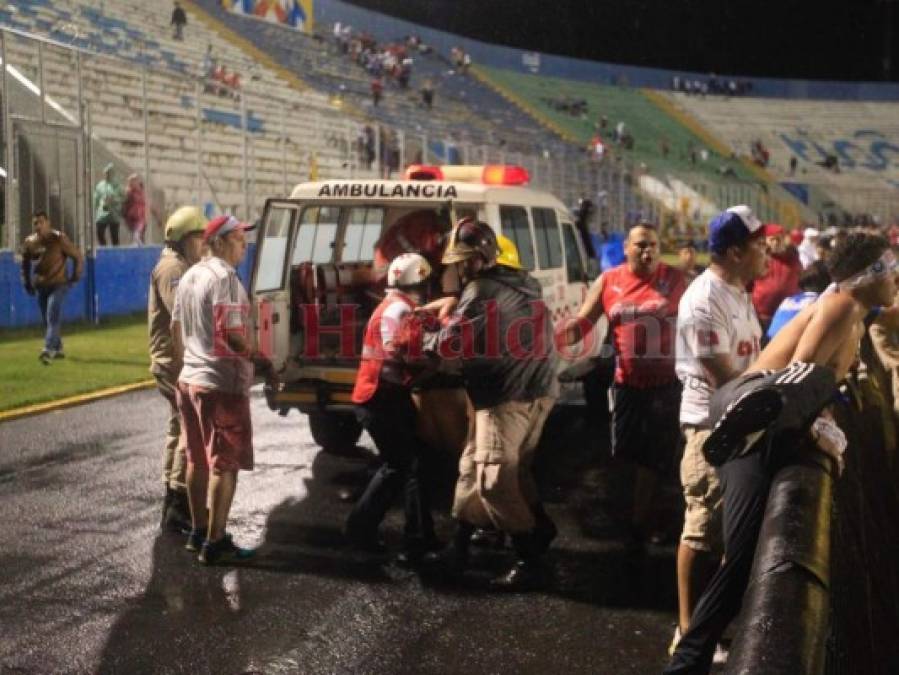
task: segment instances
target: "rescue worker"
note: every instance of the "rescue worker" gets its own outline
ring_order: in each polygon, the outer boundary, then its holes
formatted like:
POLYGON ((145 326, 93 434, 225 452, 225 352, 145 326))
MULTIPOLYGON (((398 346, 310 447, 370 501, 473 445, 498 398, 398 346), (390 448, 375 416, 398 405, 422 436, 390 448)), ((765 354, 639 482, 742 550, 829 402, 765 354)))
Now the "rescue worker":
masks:
POLYGON ((191 525, 186 479, 186 459, 176 398, 177 383, 182 364, 174 349, 171 331, 172 314, 178 283, 185 272, 200 259, 203 248, 203 233, 205 223, 197 207, 182 206, 169 217, 165 227, 165 245, 151 274, 148 302, 150 372, 155 378, 158 391, 169 404, 170 410, 163 459, 163 480, 165 488, 161 525, 162 529, 188 533, 191 525))
MULTIPOLYGON (((681 387, 675 373, 674 339, 679 301, 685 290, 685 273, 660 261, 659 238, 655 225, 640 222, 629 230, 625 243, 626 262, 605 272, 595 282, 577 315, 578 319, 566 332, 566 341, 570 346, 581 340, 603 314, 609 316, 616 356, 616 367, 612 395, 612 454, 615 459, 635 463, 636 469, 633 490, 633 505, 628 535, 630 550, 639 550, 651 534, 651 512, 659 480, 666 473, 678 451, 680 432, 678 420, 681 395, 681 387)), ((652 537, 658 541, 660 535, 652 532, 652 537)))
POLYGON ((386 295, 369 319, 363 339, 362 359, 352 395, 357 418, 375 442, 383 462, 350 512, 344 534, 354 547, 373 552, 382 552, 386 549, 378 534, 379 526, 400 491, 404 491, 405 517, 404 546, 397 560, 402 563, 415 563, 427 552, 439 549, 427 497, 420 487, 421 460, 426 447, 416 432, 417 413, 411 390, 413 364, 410 360, 411 348, 404 332, 416 308, 424 302, 432 273, 432 267, 422 255, 404 252, 389 264, 386 295))
POLYGON ((542 585, 544 578, 541 558, 556 535, 556 528, 540 504, 531 465, 544 423, 559 393, 556 377, 557 358, 552 347, 553 328, 538 282, 525 271, 496 263, 499 252, 496 236, 487 224, 464 217, 455 227, 442 261, 458 276, 462 291, 458 302, 453 296, 431 305, 449 320, 441 333, 440 352, 443 358, 458 359, 467 392, 474 409, 473 425, 460 462, 453 507, 457 528, 451 545, 438 557, 445 571, 457 578, 467 568, 469 547, 475 527, 492 526, 510 535, 518 559, 506 573, 490 581, 492 588, 521 591, 542 585))

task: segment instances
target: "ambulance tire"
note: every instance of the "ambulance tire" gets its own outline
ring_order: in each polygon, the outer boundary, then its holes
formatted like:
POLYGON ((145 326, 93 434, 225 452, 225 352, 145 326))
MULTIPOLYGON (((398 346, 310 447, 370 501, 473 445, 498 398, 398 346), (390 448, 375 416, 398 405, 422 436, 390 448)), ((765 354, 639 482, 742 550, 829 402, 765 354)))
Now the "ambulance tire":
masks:
POLYGON ((308 415, 310 429, 313 440, 327 452, 332 453, 343 453, 354 448, 362 432, 362 427, 352 413, 317 413, 308 415))

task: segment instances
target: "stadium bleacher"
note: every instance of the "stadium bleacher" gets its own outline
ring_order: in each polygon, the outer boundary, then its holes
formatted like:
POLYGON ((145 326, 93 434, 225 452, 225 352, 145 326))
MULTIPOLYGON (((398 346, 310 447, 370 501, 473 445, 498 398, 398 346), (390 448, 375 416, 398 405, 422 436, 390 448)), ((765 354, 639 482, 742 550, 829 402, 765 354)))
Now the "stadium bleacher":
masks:
POLYGON ((835 101, 811 101, 746 97, 694 96, 673 92, 665 95, 676 105, 728 143, 734 152, 745 157, 751 155, 752 144, 759 141, 771 153, 767 169, 778 181, 803 183, 821 192, 819 199, 831 198, 852 213, 867 211, 885 219, 899 214, 899 102, 835 101), (829 155, 838 162, 832 169, 825 166, 829 155), (790 170, 790 157, 797 157, 796 171, 790 170))
MULTIPOLYGON (((173 41, 168 23, 171 4, 160 0, 107 3, 100 11, 91 2, 23 0, 0 11, 0 24, 87 50, 81 60, 83 96, 88 106, 93 135, 135 170, 144 173, 143 81, 140 68, 130 68, 127 62, 149 66, 147 81, 150 179, 155 186, 164 190, 166 206, 196 199, 197 193, 211 195, 217 209, 242 211, 244 196, 242 167, 243 145, 241 106, 232 99, 201 92, 198 100, 200 66, 208 44, 218 60, 242 75, 249 137, 251 212, 257 212, 266 197, 284 193, 284 188, 308 177, 313 158, 320 175, 346 175, 353 158, 352 145, 358 133, 360 121, 334 108, 326 94, 300 88, 257 61, 200 21, 191 22, 189 40, 173 41), (200 186, 196 182, 198 165, 203 173, 200 186), (197 131, 198 105, 202 130, 197 131), (198 143, 202 143, 202 152, 197 162, 198 143)), ((73 119, 77 119, 77 90, 73 52, 48 46, 43 48, 45 91, 73 119)), ((8 32, 7 51, 10 63, 33 82, 38 82, 38 43, 8 32)))

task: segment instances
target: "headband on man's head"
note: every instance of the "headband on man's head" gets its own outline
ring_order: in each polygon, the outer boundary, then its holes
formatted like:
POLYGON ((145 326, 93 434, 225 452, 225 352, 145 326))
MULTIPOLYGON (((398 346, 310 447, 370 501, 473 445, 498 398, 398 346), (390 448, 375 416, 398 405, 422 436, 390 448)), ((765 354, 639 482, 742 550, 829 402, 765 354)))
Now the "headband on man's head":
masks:
POLYGON ((884 252, 881 257, 869 265, 863 270, 839 282, 839 287, 844 290, 851 290, 867 284, 879 281, 891 275, 896 273, 899 268, 899 263, 891 250, 887 248, 884 252))

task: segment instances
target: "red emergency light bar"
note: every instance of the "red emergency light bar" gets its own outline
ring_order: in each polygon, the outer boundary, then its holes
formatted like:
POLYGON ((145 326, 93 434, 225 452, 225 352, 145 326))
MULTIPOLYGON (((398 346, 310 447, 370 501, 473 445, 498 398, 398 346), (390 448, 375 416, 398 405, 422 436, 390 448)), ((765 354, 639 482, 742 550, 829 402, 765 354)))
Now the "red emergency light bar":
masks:
POLYGON ((439 166, 422 165, 414 164, 406 168, 405 179, 410 180, 443 180, 443 174, 439 166))
POLYGON ((406 169, 405 176, 406 180, 451 180, 463 182, 481 183, 491 185, 505 185, 509 186, 526 185, 530 180, 529 172, 523 167, 516 165, 464 165, 444 166, 422 165, 411 165, 406 169))

